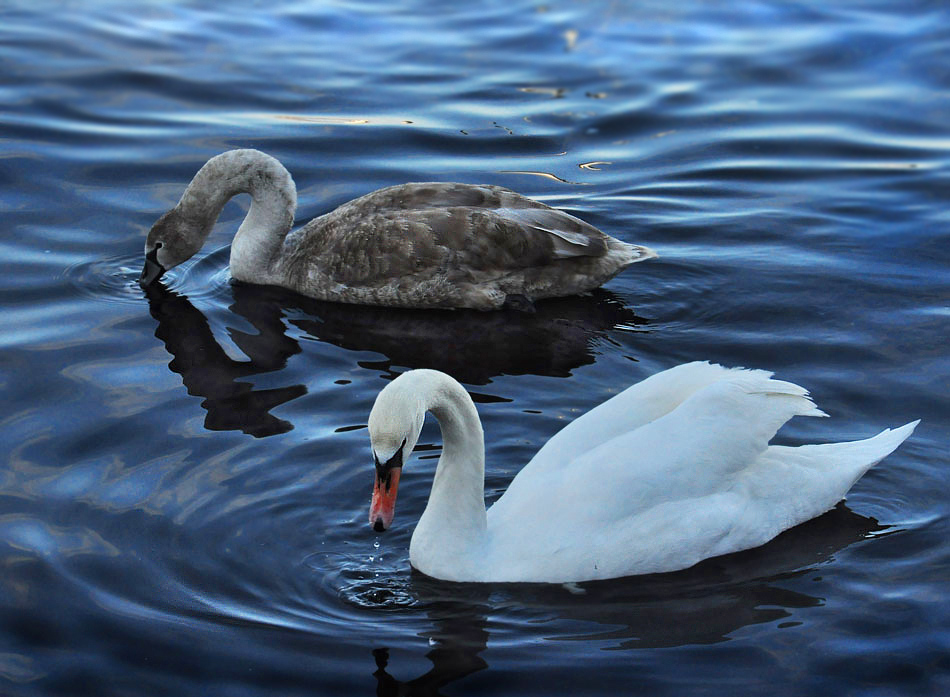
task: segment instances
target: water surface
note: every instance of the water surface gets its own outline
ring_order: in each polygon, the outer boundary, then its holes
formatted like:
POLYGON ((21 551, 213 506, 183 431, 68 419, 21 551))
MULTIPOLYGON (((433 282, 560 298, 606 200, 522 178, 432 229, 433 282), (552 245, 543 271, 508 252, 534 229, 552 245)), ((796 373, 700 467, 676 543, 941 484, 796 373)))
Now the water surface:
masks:
POLYGON ((950 12, 939 2, 758 3, 491 2, 467 4, 405 2, 235 2, 225 10, 197 2, 6 3, 0 7, 0 307, 0 387, 0 692, 5 695, 708 694, 937 694, 950 690, 948 579, 948 319, 950 315, 950 12), (700 359, 767 369, 807 387, 831 419, 798 419, 779 434, 785 444, 859 438, 922 417, 914 437, 858 483, 844 505, 756 550, 706 562, 687 572, 566 587, 446 585, 409 571, 407 541, 426 500, 440 440, 431 423, 405 476, 394 528, 378 536, 365 523, 373 471, 364 422, 385 381, 410 367, 437 367, 462 379, 476 401, 487 435, 487 500, 495 501, 524 462, 564 423, 635 381, 678 363, 700 359), (506 185, 661 253, 588 296, 541 303, 536 314, 394 312, 317 303, 283 291, 230 283, 227 247, 248 201, 232 201, 202 254, 146 294, 136 285, 145 233, 207 158, 232 147, 258 147, 281 159, 298 182, 300 222, 380 186, 412 181, 457 181, 506 185))

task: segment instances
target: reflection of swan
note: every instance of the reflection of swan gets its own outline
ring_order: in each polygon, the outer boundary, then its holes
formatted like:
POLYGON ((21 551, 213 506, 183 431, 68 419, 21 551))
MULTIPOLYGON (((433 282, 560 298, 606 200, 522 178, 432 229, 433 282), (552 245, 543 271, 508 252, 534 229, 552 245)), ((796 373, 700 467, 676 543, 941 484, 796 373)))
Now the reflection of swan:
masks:
MULTIPOLYGON (((378 352, 387 356, 388 365, 374 366, 386 370, 391 366, 436 368, 468 384, 486 384, 498 375, 531 374, 567 377, 576 367, 594 362, 593 348, 596 340, 618 326, 637 326, 647 323, 607 291, 598 290, 589 295, 552 299, 538 303, 534 313, 518 313, 517 322, 505 311, 489 314, 472 311, 428 311, 355 306, 309 300, 301 303, 301 298, 284 291, 285 304, 296 304, 313 318, 291 319, 290 323, 316 338, 350 350, 378 352)), ((235 297, 261 287, 236 285, 234 289, 235 297)))
POLYGON ((428 643, 435 646, 425 655, 433 665, 432 669, 419 677, 403 682, 397 680, 386 671, 389 657, 388 649, 374 649, 373 654, 378 669, 374 674, 378 681, 377 690, 378 697, 396 697, 405 695, 424 696, 434 696, 442 694, 439 689, 451 682, 489 666, 479 655, 485 649, 488 638, 485 616, 488 610, 486 606, 472 604, 470 600, 464 603, 439 601, 430 604, 426 610, 436 629, 428 635, 428 643))
POLYGON ((198 171, 177 205, 158 220, 148 234, 142 282, 146 285, 195 254, 203 245, 227 200, 243 192, 252 195, 252 204, 232 243, 230 265, 232 278, 253 283, 282 286, 319 299, 352 303, 407 307, 497 309, 506 304, 579 293, 599 286, 630 264, 656 255, 649 249, 618 241, 579 219, 501 187, 448 183, 413 183, 382 189, 351 201, 291 232, 296 204, 296 189, 290 174, 276 159, 254 149, 231 150, 211 159, 198 171))
POLYGON ((167 290, 159 282, 146 287, 151 315, 159 322, 154 335, 162 340, 173 358, 168 367, 181 375, 189 394, 204 397, 202 405, 208 412, 204 426, 210 430, 239 430, 259 438, 285 432, 293 428, 291 424, 270 414, 271 409, 307 393, 303 384, 255 391, 253 384, 235 379, 283 369, 288 357, 301 351, 297 342, 286 336, 280 312, 267 304, 237 302, 231 307, 251 322, 260 334, 253 335, 229 329, 230 338, 248 357, 250 361, 236 361, 229 357, 216 341, 205 317, 186 297, 167 290))
POLYGON ((802 591, 803 583, 789 585, 790 579, 805 576, 846 546, 875 534, 886 534, 876 520, 858 515, 841 503, 825 514, 786 531, 762 547, 706 560, 684 571, 584 584, 584 594, 567 597, 557 585, 521 585, 509 587, 520 607, 533 608, 561 619, 600 624, 601 628, 579 636, 572 628, 568 630, 574 638, 598 641, 608 639, 616 643, 616 648, 656 648, 721 642, 741 628, 755 624, 778 622, 789 619, 797 610, 822 606, 822 600, 802 591))
POLYGON ((771 379, 768 372, 725 368, 707 363, 689 363, 654 375, 582 416, 553 437, 525 467, 486 515, 484 503, 484 449, 481 425, 472 400, 458 382, 434 370, 406 372, 381 390, 368 420, 376 467, 376 480, 369 518, 378 531, 390 525, 403 461, 417 442, 426 411, 431 410, 441 424, 444 444, 427 505, 410 541, 411 565, 430 576, 457 581, 578 581, 684 569, 705 558, 759 546, 784 530, 833 508, 865 471, 895 449, 912 432, 916 422, 862 441, 798 447, 767 446, 779 427, 794 415, 823 416, 799 386, 771 379))
POLYGON ((204 425, 211 430, 239 430, 258 437, 284 433, 294 425, 269 413, 274 408, 307 393, 303 384, 270 389, 255 389, 250 382, 240 379, 285 369, 287 359, 301 350, 297 340, 287 335, 286 320, 313 337, 348 350, 384 353, 387 360, 372 364, 373 369, 388 370, 389 365, 438 368, 470 384, 484 384, 501 374, 569 375, 574 368, 594 361, 593 344, 617 325, 634 326, 646 323, 607 291, 598 290, 589 295, 542 301, 534 313, 519 313, 515 323, 508 312, 430 311, 353 306, 312 300, 281 288, 237 283, 229 287, 234 299, 229 309, 252 323, 257 335, 228 329, 229 338, 250 360, 235 361, 219 346, 205 316, 186 298, 156 283, 145 287, 152 315, 158 322, 155 333, 174 357, 168 367, 181 375, 189 394, 206 398, 201 404, 208 412, 204 425), (451 350, 434 351, 437 343, 451 350))
MULTIPOLYGON (((425 674, 400 682, 387 672, 388 651, 375 649, 377 694, 386 697, 401 695, 437 695, 444 686, 491 665, 481 655, 494 644, 488 616, 510 617, 513 607, 526 643, 542 637, 547 641, 593 642, 598 649, 642 649, 720 643, 746 626, 794 620, 799 610, 821 606, 823 600, 795 589, 803 587, 802 579, 844 547, 884 530, 874 519, 859 516, 840 503, 834 510, 787 531, 760 548, 703 561, 690 569, 668 574, 593 582, 569 590, 552 584, 462 585, 442 582, 413 572, 410 590, 429 617, 431 628, 422 634, 434 648, 425 653, 432 666, 425 674)), ((511 622, 501 633, 510 641, 511 622)))

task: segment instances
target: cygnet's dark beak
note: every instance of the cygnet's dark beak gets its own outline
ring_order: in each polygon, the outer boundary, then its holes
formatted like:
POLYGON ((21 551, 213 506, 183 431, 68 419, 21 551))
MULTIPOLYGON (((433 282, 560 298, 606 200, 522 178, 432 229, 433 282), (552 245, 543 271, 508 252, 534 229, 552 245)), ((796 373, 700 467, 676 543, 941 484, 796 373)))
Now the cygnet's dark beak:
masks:
POLYGON ((158 246, 145 255, 145 264, 138 283, 142 286, 146 286, 150 285, 162 276, 165 271, 164 267, 157 261, 158 246))

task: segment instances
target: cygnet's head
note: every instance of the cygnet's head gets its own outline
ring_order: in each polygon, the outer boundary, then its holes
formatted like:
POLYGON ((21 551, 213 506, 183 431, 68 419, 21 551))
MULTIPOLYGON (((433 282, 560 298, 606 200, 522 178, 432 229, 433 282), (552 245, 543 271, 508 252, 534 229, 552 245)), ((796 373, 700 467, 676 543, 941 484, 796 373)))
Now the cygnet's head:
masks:
POLYGON ((148 285, 162 276, 165 272, 189 259, 200 250, 209 232, 199 222, 187 219, 177 207, 168 211, 153 225, 148 234, 145 246, 145 264, 140 280, 141 285, 148 285))
POLYGON ((408 373, 399 377, 384 388, 377 397, 369 417, 368 425, 375 464, 376 477, 368 521, 378 533, 387 529, 393 520, 395 503, 402 467, 418 441, 425 416, 425 410, 417 394, 411 388, 411 379, 407 379, 408 373))

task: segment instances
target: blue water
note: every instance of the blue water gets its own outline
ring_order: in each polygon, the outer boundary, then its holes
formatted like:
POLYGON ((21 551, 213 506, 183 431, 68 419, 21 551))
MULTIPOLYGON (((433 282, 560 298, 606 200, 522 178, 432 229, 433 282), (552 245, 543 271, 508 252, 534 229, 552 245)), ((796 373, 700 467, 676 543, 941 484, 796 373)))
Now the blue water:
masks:
POLYGON ((932 695, 950 692, 950 502, 950 356, 950 8, 937 2, 481 2, 229 2, 36 2, 0 3, 0 451, 0 695, 607 695, 611 694, 932 695), (365 417, 385 381, 410 367, 438 367, 463 380, 476 400, 487 436, 487 500, 497 499, 522 464, 565 422, 657 370, 697 358, 767 369, 807 387, 832 418, 793 420, 779 436, 786 443, 859 438, 922 417, 914 436, 857 484, 844 505, 762 547, 680 573, 566 587, 458 586, 410 572, 407 541, 428 495, 440 434, 430 423, 403 480, 395 527, 379 536, 365 523, 373 476, 365 417), (300 222, 380 186, 428 179, 504 185, 571 212, 626 241, 655 247, 661 258, 635 266, 590 296, 542 303, 535 315, 403 312, 344 307, 228 282, 228 245, 248 201, 231 202, 203 252, 147 295, 136 285, 146 231, 208 158, 232 147, 258 147, 281 159, 298 182, 300 222))

